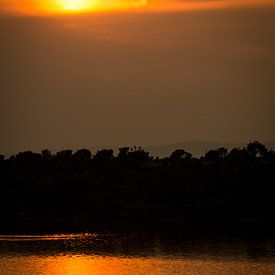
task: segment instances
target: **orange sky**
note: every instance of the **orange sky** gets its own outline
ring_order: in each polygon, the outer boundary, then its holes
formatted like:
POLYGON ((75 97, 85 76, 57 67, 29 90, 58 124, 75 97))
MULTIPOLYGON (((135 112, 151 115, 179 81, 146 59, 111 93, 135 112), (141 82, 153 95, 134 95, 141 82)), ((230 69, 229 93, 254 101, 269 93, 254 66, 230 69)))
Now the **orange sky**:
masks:
POLYGON ((275 4, 275 0, 205 0, 201 1, 193 0, 175 0, 171 1, 161 0, 138 0, 140 1, 134 0, 0 0, 0 13, 12 15, 16 14, 31 15, 59 14, 76 13, 84 13, 104 11, 119 10, 142 8, 146 8, 146 10, 165 10, 169 11, 174 10, 213 9, 234 6, 248 5, 252 6, 256 5, 275 4))
MULTIPOLYGON (((275 139, 275 77, 275 38, 274 1, 230 0, 209 1, 205 0, 174 2, 162 0, 150 0, 145 12, 102 13, 85 16, 40 16, 49 1, 11 0, 0 0, 0 63, 0 123, 1 127, 0 142, 0 152, 8 155, 20 151, 49 149, 78 148, 97 146, 122 146, 167 144, 180 141, 197 140, 233 142, 248 142, 252 140, 266 141, 275 139), (32 13, 39 16, 14 16, 19 13, 27 15, 32 13), (258 8, 251 8, 256 3, 258 8)), ((126 0, 107 0, 109 4, 126 3, 126 0)), ((127 0, 130 7, 133 0, 127 0)))

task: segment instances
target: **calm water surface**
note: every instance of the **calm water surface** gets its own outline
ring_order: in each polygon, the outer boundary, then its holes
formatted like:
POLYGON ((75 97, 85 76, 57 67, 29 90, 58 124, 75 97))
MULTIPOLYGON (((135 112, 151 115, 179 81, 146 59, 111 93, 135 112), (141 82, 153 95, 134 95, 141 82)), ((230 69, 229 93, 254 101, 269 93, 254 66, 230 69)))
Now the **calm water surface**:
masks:
POLYGON ((66 274, 79 275, 94 274, 168 274, 275 274, 275 240, 247 240, 235 238, 206 239, 200 238, 169 238, 153 234, 139 235, 135 234, 126 236, 121 234, 71 234, 69 235, 56 235, 30 236, 16 235, 10 236, 4 235, 0 237, 0 274, 66 274))

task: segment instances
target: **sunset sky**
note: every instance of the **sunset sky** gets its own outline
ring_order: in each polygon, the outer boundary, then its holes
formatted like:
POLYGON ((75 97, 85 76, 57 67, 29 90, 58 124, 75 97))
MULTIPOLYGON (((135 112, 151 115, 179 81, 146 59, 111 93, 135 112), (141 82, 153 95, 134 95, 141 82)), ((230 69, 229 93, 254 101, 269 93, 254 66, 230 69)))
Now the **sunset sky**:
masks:
POLYGON ((0 144, 0 152, 6 153, 27 150, 53 149, 69 147, 85 147, 97 145, 144 145, 161 144, 185 140, 246 141, 257 139, 262 141, 275 140, 275 0, 190 0, 186 1, 144 0, 78 0, 0 0, 0 144))

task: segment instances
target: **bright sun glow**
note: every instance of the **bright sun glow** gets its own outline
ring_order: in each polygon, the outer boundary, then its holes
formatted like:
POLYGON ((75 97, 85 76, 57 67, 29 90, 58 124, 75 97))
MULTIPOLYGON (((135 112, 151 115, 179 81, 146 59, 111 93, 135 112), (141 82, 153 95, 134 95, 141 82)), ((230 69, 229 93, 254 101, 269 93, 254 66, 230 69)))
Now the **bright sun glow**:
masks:
POLYGON ((83 11, 92 9, 95 3, 95 0, 59 0, 59 6, 65 11, 73 11, 71 12, 83 11))
POLYGON ((20 13, 18 14, 33 15, 50 15, 55 14, 55 15, 91 13, 132 10, 138 9, 142 10, 159 10, 167 11, 194 10, 217 9, 233 6, 255 6, 268 5, 272 4, 274 7, 275 0, 200 0, 170 0, 172 1, 164 0, 0 0, 0 15, 4 6, 4 13, 13 14, 20 13))
POLYGON ((124 9, 139 8, 147 6, 147 0, 56 0, 55 4, 51 1, 47 2, 52 5, 50 5, 48 10, 53 11, 57 13, 61 12, 62 13, 81 13, 94 12, 112 10, 119 10, 124 9))
POLYGON ((1 14, 1 1, 11 1, 16 4, 11 5, 8 10, 28 15, 35 15, 68 14, 74 14, 91 13, 111 11, 115 11, 145 8, 148 0, 0 0, 0 16, 1 14))

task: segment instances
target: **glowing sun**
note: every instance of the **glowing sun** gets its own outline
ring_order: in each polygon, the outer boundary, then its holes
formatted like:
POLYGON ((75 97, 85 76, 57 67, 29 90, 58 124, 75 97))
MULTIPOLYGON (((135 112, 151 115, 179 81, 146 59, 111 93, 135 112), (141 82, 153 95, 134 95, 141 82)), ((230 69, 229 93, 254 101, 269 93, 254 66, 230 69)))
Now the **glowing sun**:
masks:
MULTIPOLYGON (((49 15, 54 14, 59 15, 74 14, 91 13, 123 10, 132 9, 143 8, 147 6, 147 0, 6 0, 9 1, 20 1, 20 3, 26 1, 20 7, 19 3, 17 9, 19 13, 34 15, 49 15)), ((1 1, 4 0, 0 0, 0 11, 1 9, 1 1)), ((0 12, 0 18, 1 16, 1 10, 0 12)))
POLYGON ((87 11, 92 9, 95 3, 95 0, 59 0, 59 5, 62 10, 70 12, 70 11, 73 12, 87 11))

